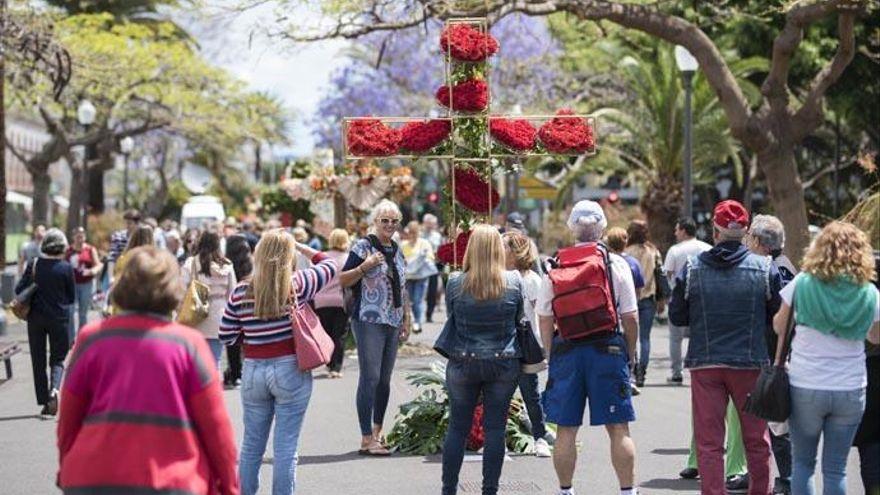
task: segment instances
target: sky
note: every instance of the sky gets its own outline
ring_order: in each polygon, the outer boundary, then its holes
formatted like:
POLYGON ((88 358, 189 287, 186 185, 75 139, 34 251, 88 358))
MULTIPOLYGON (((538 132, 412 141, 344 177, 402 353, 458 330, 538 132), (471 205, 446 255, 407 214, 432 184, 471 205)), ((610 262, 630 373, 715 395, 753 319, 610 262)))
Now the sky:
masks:
POLYGON ((314 143, 308 123, 315 111, 322 94, 322 88, 329 82, 331 72, 346 61, 341 53, 346 41, 334 40, 295 45, 292 41, 259 34, 260 27, 275 20, 269 4, 237 14, 213 12, 211 17, 196 19, 191 22, 198 27, 195 32, 204 54, 210 61, 226 69, 249 85, 251 89, 269 92, 281 98, 293 115, 292 146, 273 148, 273 152, 278 158, 289 154, 303 156, 311 154, 314 143))

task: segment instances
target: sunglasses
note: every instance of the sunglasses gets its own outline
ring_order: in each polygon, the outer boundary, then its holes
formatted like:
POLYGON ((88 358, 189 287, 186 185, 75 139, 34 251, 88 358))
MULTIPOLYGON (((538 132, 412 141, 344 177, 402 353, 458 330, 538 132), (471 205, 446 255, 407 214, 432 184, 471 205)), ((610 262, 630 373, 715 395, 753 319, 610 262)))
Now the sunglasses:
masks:
POLYGON ((400 219, 392 218, 382 218, 378 220, 384 225, 396 225, 400 223, 400 219))

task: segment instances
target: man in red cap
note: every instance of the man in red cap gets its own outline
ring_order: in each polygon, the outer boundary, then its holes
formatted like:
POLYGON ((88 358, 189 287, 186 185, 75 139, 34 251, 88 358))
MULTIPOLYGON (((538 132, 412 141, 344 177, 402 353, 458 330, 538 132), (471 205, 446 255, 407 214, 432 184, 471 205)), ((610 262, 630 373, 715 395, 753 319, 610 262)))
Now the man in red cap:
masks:
POLYGON ((690 338, 685 364, 691 373, 692 405, 698 464, 702 494, 725 495, 724 461, 725 415, 728 401, 732 400, 739 414, 750 476, 749 495, 767 495, 771 492, 770 461, 770 441, 766 422, 743 412, 747 396, 753 388, 762 366, 770 364, 764 335, 780 305, 781 277, 768 258, 751 253, 742 241, 749 227, 749 213, 738 201, 726 200, 716 205, 713 217, 714 248, 697 256, 691 257, 678 275, 669 308, 669 317, 672 324, 690 327, 690 338))

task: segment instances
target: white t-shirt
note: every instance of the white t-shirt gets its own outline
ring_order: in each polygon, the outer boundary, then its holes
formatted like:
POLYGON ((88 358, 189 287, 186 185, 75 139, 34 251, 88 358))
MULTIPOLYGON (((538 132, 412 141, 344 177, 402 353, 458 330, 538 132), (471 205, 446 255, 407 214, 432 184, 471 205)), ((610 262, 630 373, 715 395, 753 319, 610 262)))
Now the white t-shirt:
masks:
POLYGON ((662 268, 669 278, 670 288, 674 288, 675 282, 675 278, 684 267, 689 257, 694 256, 706 251, 710 250, 712 246, 695 238, 676 243, 668 251, 662 268))
MULTIPOLYGON (((791 348, 791 360, 789 364, 789 379, 792 386, 809 389, 839 391, 857 390, 867 386, 866 360, 863 340, 853 341, 822 333, 815 329, 804 325, 797 325, 791 348)), ((796 279, 784 287, 780 292, 781 299, 790 307, 795 287, 796 279)), ((873 319, 875 323, 880 321, 880 296, 873 319)))
MULTIPOLYGON (((611 270, 611 277, 619 315, 638 311, 638 301, 630 267, 624 259, 616 254, 610 254, 611 270)), ((542 279, 542 284, 537 299, 536 310, 537 316, 553 316, 552 308, 553 290, 549 276, 545 275, 542 279)))
POLYGON ((541 289, 542 281, 540 276, 532 270, 528 270, 524 273, 517 271, 521 278, 522 290, 524 306, 523 309, 525 315, 529 321, 539 343, 541 343, 540 332, 538 325, 536 310, 537 300, 541 289))

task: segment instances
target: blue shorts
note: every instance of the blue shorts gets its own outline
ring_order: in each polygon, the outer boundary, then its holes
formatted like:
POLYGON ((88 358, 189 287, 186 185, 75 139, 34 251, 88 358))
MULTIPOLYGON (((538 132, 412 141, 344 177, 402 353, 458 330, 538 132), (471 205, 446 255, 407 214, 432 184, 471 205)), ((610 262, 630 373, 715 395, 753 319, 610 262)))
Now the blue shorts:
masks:
POLYGON ((543 404, 547 421, 565 427, 582 426, 586 402, 589 398, 590 416, 590 426, 625 423, 635 421, 635 412, 632 404, 630 378, 625 340, 618 335, 601 342, 569 345, 557 352, 557 344, 562 344, 558 337, 554 337, 553 350, 549 362, 549 376, 543 396, 543 404))

